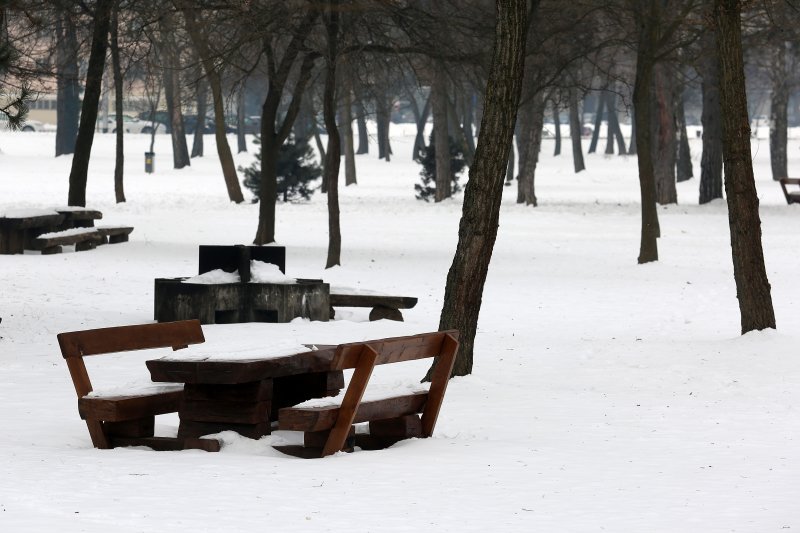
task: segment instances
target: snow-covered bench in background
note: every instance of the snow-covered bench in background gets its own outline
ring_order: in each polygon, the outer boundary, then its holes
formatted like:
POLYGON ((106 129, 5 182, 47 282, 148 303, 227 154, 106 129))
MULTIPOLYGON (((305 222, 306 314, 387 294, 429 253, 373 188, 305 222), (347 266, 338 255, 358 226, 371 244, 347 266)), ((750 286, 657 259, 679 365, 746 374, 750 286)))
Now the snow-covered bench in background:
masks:
POLYGON ((80 227, 42 234, 32 240, 33 249, 40 250, 42 254, 51 254, 60 253, 64 245, 75 245, 75 251, 81 251, 93 249, 102 244, 124 242, 128 241, 128 235, 133 231, 133 227, 111 226, 101 227, 80 227))
POLYGON ((800 191, 788 191, 786 185, 800 185, 800 178, 780 178, 780 184, 788 204, 796 203, 800 203, 800 191))
POLYGON ((93 445, 97 448, 105 449, 123 446, 147 446, 157 450, 202 449, 208 451, 220 451, 220 442, 215 439, 154 437, 154 415, 177 412, 183 396, 183 384, 148 383, 140 387, 129 386, 104 392, 94 392, 83 358, 87 356, 167 347, 177 350, 205 341, 200 322, 196 320, 184 321, 105 328, 62 333, 57 336, 61 352, 66 361, 78 398, 78 410, 81 418, 86 421, 93 445))
POLYGON ((433 431, 452 370, 458 348, 458 331, 452 330, 408 336, 343 344, 337 346, 329 371, 355 369, 341 403, 325 405, 330 399, 310 400, 310 405, 306 404, 280 409, 278 413, 278 429, 304 432, 304 446, 275 446, 278 450, 288 454, 306 458, 324 457, 340 451, 351 451, 355 445, 365 449, 378 449, 387 447, 403 439, 417 437, 430 437, 433 431), (375 366, 434 357, 436 359, 428 391, 414 391, 374 400, 361 401, 375 366), (356 433, 353 424, 369 422, 369 434, 356 433))
POLYGON ((385 319, 403 321, 403 317, 400 309, 409 309, 414 307, 419 299, 412 297, 387 295, 374 292, 342 287, 330 287, 331 320, 335 313, 333 307, 372 307, 369 317, 370 321, 385 319))

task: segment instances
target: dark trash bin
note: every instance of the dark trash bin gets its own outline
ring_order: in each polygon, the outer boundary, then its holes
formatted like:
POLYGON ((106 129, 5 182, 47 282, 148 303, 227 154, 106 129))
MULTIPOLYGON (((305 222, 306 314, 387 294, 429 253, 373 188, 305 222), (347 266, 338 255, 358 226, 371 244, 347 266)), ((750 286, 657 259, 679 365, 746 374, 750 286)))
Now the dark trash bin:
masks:
POLYGON ((145 152, 145 173, 154 173, 154 164, 155 152, 145 152))

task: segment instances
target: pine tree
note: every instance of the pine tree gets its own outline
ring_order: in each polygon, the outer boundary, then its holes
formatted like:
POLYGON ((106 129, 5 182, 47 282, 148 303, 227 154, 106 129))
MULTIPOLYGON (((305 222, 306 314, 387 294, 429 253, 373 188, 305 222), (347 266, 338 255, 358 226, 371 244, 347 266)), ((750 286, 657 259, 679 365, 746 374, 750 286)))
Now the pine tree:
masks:
MULTIPOLYGON (((416 198, 428 202, 435 197, 436 187, 436 163, 435 142, 434 133, 430 134, 428 146, 424 147, 419 150, 419 160, 422 166, 420 173, 422 184, 415 184, 416 198)), ((462 147, 451 138, 449 143, 451 160, 450 164, 451 176, 451 191, 454 194, 460 191, 461 187, 458 182, 459 176, 466 166, 466 162, 462 147)))
MULTIPOLYGON (((295 202, 301 200, 308 200, 316 189, 313 185, 313 181, 321 177, 322 171, 314 159, 314 154, 307 139, 300 139, 290 136, 280 149, 277 166, 277 197, 284 202, 295 202)), ((257 150, 255 161, 247 168, 240 167, 239 170, 245 174, 244 185, 254 193, 257 202, 259 197, 261 185, 261 150, 257 150)), ((260 138, 256 137, 253 141, 256 145, 260 144, 260 138)))

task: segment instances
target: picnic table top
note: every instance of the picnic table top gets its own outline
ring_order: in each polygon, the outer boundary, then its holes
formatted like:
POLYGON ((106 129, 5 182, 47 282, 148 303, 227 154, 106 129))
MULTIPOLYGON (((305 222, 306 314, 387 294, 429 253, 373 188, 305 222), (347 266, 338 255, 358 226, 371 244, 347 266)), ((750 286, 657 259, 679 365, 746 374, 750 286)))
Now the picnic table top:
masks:
POLYGON ((276 353, 275 349, 263 346, 242 351, 220 349, 216 353, 199 347, 195 350, 187 349, 185 355, 179 351, 166 357, 145 361, 152 380, 156 382, 174 382, 194 384, 236 384, 292 375, 330 371, 337 345, 308 346, 296 346, 297 351, 288 350, 293 353, 276 353))

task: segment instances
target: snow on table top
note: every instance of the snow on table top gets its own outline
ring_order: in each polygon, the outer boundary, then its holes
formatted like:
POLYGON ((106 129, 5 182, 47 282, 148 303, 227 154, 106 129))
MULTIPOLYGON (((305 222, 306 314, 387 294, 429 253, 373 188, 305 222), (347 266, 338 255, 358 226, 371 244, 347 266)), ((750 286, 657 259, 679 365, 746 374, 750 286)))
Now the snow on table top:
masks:
POLYGON ((100 210, 87 207, 75 206, 57 206, 52 208, 54 210, 60 213, 63 212, 83 212, 98 211, 100 210))
POLYGON ((0 218, 29 218, 43 216, 59 215, 56 211, 50 209, 16 208, 0 211, 0 218))
POLYGON ((388 294, 383 292, 365 289, 341 286, 330 286, 330 293, 333 294, 361 295, 366 296, 391 296, 388 294))
POLYGON ((75 228, 54 232, 50 232, 39 235, 39 238, 49 239, 50 238, 63 237, 75 235, 88 234, 93 233, 97 233, 97 228, 92 227, 88 228, 75 228))
POLYGON ((176 361, 229 361, 276 358, 309 351, 312 349, 293 340, 273 341, 265 338, 261 344, 254 344, 253 338, 229 338, 223 343, 194 345, 171 353, 161 359, 176 361))
POLYGON ((296 279, 288 276, 282 273, 277 265, 257 260, 251 260, 250 268, 251 278, 250 283, 292 284, 296 283, 296 279))

